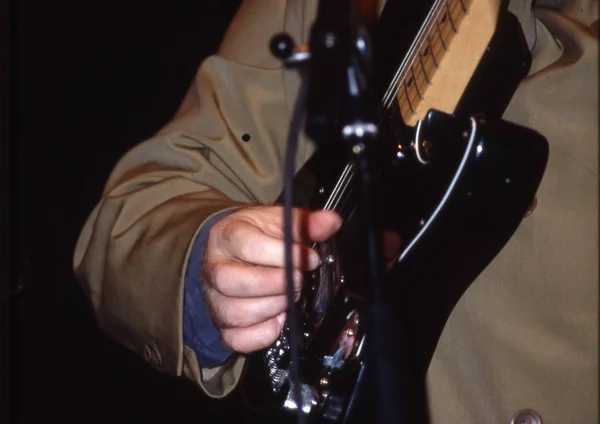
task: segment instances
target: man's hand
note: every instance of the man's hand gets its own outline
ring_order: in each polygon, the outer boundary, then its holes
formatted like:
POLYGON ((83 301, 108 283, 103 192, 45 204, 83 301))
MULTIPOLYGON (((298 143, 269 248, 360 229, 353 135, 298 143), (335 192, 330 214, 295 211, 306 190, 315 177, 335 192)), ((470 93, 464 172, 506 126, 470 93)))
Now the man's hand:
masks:
MULTIPOLYGON (((283 208, 278 206, 245 207, 225 217, 212 228, 208 237, 203 269, 204 292, 209 313, 215 325, 221 330, 224 343, 232 350, 241 353, 247 353, 268 347, 275 341, 283 327, 287 305, 284 251, 283 208)), ((304 244, 308 242, 323 242, 335 234, 343 223, 340 216, 334 212, 326 210, 314 211, 293 209, 293 237, 294 287, 298 296, 302 286, 303 271, 313 270, 321 264, 317 253, 304 244)))

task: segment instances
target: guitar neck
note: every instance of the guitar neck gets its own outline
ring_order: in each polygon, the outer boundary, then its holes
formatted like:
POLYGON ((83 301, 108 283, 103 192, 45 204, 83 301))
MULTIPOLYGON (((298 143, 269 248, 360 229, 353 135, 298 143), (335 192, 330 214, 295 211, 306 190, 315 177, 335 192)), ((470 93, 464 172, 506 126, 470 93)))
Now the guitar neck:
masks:
MULTIPOLYGON (((405 125, 414 126, 432 108, 452 115, 495 32, 501 7, 501 0, 437 0, 430 3, 424 16, 425 8, 415 7, 399 15, 400 11, 389 12, 389 15, 405 16, 409 14, 423 25, 409 29, 394 30, 389 20, 385 21, 385 8, 381 24, 384 28, 379 35, 378 44, 397 44, 397 38, 407 39, 407 32, 412 31, 410 45, 404 47, 407 52, 402 61, 388 77, 388 85, 382 95, 383 106, 387 108, 397 108, 405 125)), ((389 7, 398 7, 399 2, 388 0, 389 7)))

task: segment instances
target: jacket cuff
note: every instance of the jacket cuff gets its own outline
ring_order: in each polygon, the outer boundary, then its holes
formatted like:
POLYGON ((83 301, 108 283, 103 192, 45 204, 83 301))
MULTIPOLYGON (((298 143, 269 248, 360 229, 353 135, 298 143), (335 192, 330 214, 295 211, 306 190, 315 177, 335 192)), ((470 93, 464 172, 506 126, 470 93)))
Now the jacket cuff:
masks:
POLYGON ((221 332, 213 323, 207 312, 202 289, 202 270, 204 255, 204 250, 211 228, 220 220, 237 209, 232 208, 213 215, 202 225, 201 229, 193 243, 185 271, 183 315, 183 343, 195 354, 200 365, 204 368, 213 368, 224 364, 234 353, 223 344, 221 337, 221 332))

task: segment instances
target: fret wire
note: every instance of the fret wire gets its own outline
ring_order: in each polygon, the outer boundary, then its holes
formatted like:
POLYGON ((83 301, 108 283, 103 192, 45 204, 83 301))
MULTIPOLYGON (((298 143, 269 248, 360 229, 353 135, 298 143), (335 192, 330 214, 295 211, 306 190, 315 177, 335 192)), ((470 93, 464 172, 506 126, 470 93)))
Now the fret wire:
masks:
POLYGON ((409 116, 414 115, 414 113, 411 108, 410 104, 406 103, 404 103, 399 109, 400 114, 404 116, 411 117, 409 116))
POLYGON ((414 115, 416 113, 416 109, 421 100, 418 96, 416 90, 407 86, 406 87, 406 93, 407 99, 409 102, 414 115))
POLYGON ((421 68, 418 64, 419 63, 415 63, 414 67, 418 89, 419 89, 421 98, 423 98, 427 89, 429 84, 427 76, 423 72, 421 68))
MULTIPOLYGON (((423 72, 424 82, 430 85, 431 81, 423 57, 422 51, 425 44, 429 50, 434 67, 431 69, 439 68, 439 62, 436 56, 436 48, 438 43, 431 40, 430 35, 433 30, 437 30, 443 50, 448 51, 448 42, 454 37, 451 30, 445 39, 444 34, 447 25, 440 24, 439 19, 445 7, 447 11, 450 22, 455 33, 457 32, 457 25, 453 16, 453 11, 462 9, 462 11, 465 15, 468 11, 464 0, 447 0, 443 3, 439 3, 437 7, 437 11, 433 11, 425 25, 427 27, 424 33, 415 44, 419 44, 419 48, 414 50, 411 54, 412 57, 408 63, 415 85, 416 94, 422 99, 422 93, 419 87, 419 82, 414 70, 415 62, 415 54, 417 55, 423 72), (453 2, 451 7, 448 3, 453 2)), ((403 72, 397 76, 392 84, 396 84, 396 95, 400 101, 403 93, 399 93, 399 83, 402 81, 408 105, 414 115, 415 111, 406 83, 407 73, 403 72)), ((460 11, 457 19, 461 18, 460 11)), ((445 51, 442 51, 442 57, 445 51)))
POLYGON ((432 52, 439 64, 441 59, 443 59, 445 52, 443 45, 438 39, 434 39, 436 40, 433 40, 432 48, 432 52))
MULTIPOLYGON (((431 32, 431 27, 428 33, 422 40, 420 44, 420 48, 416 52, 422 61, 422 48, 426 43, 430 52, 432 59, 435 68, 439 68, 439 63, 436 50, 437 43, 432 41, 429 35, 431 32)), ((443 49, 447 50, 447 45, 446 40, 437 20, 439 19, 439 13, 435 21, 431 22, 434 23, 435 22, 435 27, 438 31, 440 40, 442 44, 443 49)), ((428 80, 429 78, 428 74, 427 76, 428 80)), ((414 64, 414 58, 413 61, 414 64)))
POLYGON ((419 55, 419 60, 421 67, 422 67, 425 78, 428 84, 431 84, 431 82, 427 73, 427 71, 424 65, 423 58, 420 51, 419 50, 418 57, 419 55))
POLYGON ((401 105, 401 106, 406 105, 407 105, 413 115, 416 113, 416 107, 420 101, 420 99, 415 96, 416 97, 411 96, 411 93, 415 93, 415 91, 411 90, 406 87, 405 88, 405 89, 401 94, 399 97, 399 101, 401 105), (401 101, 405 99, 405 102, 401 101))
POLYGON ((450 9, 448 1, 445 2, 449 20, 455 33, 457 32, 457 30, 456 26, 452 17, 452 13, 450 9))
POLYGON ((407 103, 403 103, 399 108, 398 112, 402 115, 406 115, 410 116, 412 113, 408 104, 407 106, 407 103))
POLYGON ((456 29, 458 30, 463 19, 466 14, 464 8, 464 0, 449 0, 451 4, 450 8, 451 10, 451 15, 453 18, 456 25, 456 29))
POLYGON ((446 51, 449 51, 449 46, 453 38, 456 33, 453 29, 451 24, 448 23, 449 19, 445 19, 444 23, 438 23, 439 33, 446 51))
POLYGON ((455 20, 453 14, 453 10, 457 8, 455 6, 461 7, 457 3, 453 3, 453 8, 451 8, 448 0, 446 0, 443 7, 447 12, 444 14, 443 19, 444 22, 440 23, 439 24, 440 31, 443 39, 446 46, 448 46, 453 37, 457 32, 458 28, 455 20), (449 20, 450 24, 447 24, 449 20))
POLYGON ((427 40, 429 51, 433 60, 434 64, 436 68, 439 68, 439 65, 435 56, 435 55, 431 42, 429 35, 426 36, 427 40))
POLYGON ((406 98, 408 102, 410 108, 413 114, 417 113, 416 112, 414 108, 410 99, 410 94, 409 96, 408 90, 406 86, 406 84, 403 80, 403 85, 405 90, 406 98))
POLYGON ((403 103, 399 108, 398 112, 399 112, 400 115, 405 116, 408 118, 415 113, 410 109, 410 105, 406 104, 408 103, 403 103))
POLYGON ((438 22, 436 22, 436 27, 439 34, 440 38, 441 41, 445 51, 448 51, 448 49, 443 37, 442 32, 441 33, 440 27, 438 22))
POLYGON ((419 104, 421 99, 417 95, 417 91, 409 88, 404 80, 401 85, 405 88, 399 94, 397 103, 401 109, 405 109, 407 113, 411 113, 408 116, 416 114, 416 106, 419 104))
POLYGON ((448 46, 452 39, 456 33, 453 29, 451 25, 447 23, 449 21, 445 21, 447 22, 441 25, 441 31, 444 37, 444 40, 447 46, 448 46))
MULTIPOLYGON (((437 10, 430 12, 432 15, 426 19, 428 20, 424 24, 427 29, 425 30, 425 34, 431 33, 431 29, 433 25, 439 17, 441 10, 438 3, 436 7, 437 10)), ((395 90, 397 95, 399 90, 400 80, 402 80, 406 77, 399 73, 394 79, 393 83, 391 84, 396 86, 395 90)), ((436 58, 434 56, 434 62, 437 69, 438 63, 436 58)), ((422 40, 420 44, 419 51, 422 47, 423 43, 422 40)), ((435 55, 435 53, 432 48, 432 55, 435 55)), ((430 43, 429 35, 426 36, 430 43)), ((418 44, 418 39, 415 43, 418 44)))
POLYGON ((421 94, 421 92, 418 86, 418 82, 414 72, 412 65, 410 69, 411 71, 413 81, 413 85, 415 86, 419 99, 421 99, 423 98, 421 94))

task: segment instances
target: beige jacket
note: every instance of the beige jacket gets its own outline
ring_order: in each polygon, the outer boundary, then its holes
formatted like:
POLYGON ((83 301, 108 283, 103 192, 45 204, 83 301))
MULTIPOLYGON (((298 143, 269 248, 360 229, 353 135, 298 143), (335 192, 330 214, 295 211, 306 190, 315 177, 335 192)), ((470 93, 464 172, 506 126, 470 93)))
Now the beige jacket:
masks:
MULTIPOLYGON (((549 165, 538 195, 539 204, 494 262, 469 289, 450 318, 432 362, 428 376, 433 422, 443 424, 468 423, 507 424, 518 410, 533 409, 548 423, 598 423, 597 407, 597 194, 597 0, 538 1, 557 10, 537 10, 535 21, 528 10, 530 0, 513 0, 510 7, 520 16, 534 52, 533 70, 511 103, 506 118, 541 131, 550 141, 549 165)), ((194 380, 210 397, 223 397, 235 386, 244 362, 241 356, 216 369, 203 368, 182 340, 182 312, 183 278, 191 242, 207 218, 222 209, 245 203, 271 204, 282 189, 281 172, 291 107, 299 84, 296 73, 284 70, 268 49, 270 36, 284 29, 299 42, 307 41, 308 30, 316 10, 317 0, 245 0, 236 15, 217 54, 204 61, 176 116, 160 133, 131 150, 117 163, 96 206, 82 231, 74 255, 74 270, 94 305, 100 328, 121 344, 136 352, 161 372, 194 380), (250 142, 241 141, 243 134, 250 134, 250 142)), ((299 149, 298 167, 314 152, 310 142, 302 138, 299 149)))

